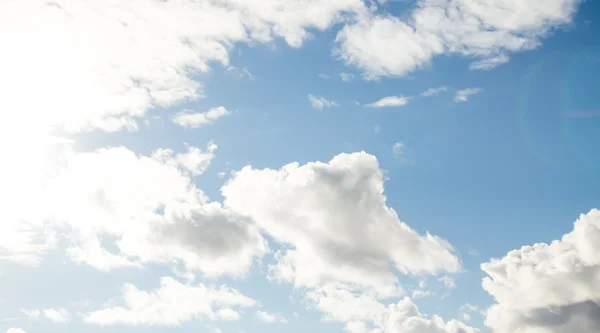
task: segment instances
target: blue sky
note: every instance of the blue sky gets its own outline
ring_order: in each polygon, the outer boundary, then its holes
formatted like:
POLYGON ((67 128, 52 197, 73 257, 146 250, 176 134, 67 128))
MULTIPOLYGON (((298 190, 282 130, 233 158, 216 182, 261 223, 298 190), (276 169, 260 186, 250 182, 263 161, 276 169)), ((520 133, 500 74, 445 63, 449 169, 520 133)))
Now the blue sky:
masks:
POLYGON ((600 98, 595 94, 600 74, 599 4, 595 1, 557 0, 519 2, 515 0, 373 1, 351 0, 285 1, 99 1, 93 5, 70 0, 47 3, 31 0, 0 3, 0 39, 8 51, 1 67, 0 87, 7 93, 1 107, 6 120, 0 127, 6 160, 2 168, 0 197, 7 208, 0 236, 0 332, 252 332, 449 333, 529 333, 598 332, 600 245, 600 98))

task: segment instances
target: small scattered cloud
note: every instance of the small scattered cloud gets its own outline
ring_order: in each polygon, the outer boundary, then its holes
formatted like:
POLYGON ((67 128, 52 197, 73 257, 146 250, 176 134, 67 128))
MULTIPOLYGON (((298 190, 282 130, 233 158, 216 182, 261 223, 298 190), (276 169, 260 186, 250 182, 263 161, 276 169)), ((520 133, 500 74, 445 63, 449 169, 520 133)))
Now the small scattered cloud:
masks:
POLYGON ((475 313, 481 314, 485 315, 485 311, 482 310, 477 306, 472 305, 468 303, 464 303, 460 308, 460 314, 461 320, 466 321, 468 321, 472 319, 472 314, 475 313))
POLYGON ((10 328, 5 332, 8 333, 27 333, 27 332, 20 328, 10 328))
POLYGON ((62 308, 60 309, 47 309, 43 310, 44 317, 56 323, 66 323, 70 321, 71 319, 71 315, 66 309, 62 308))
POLYGON ((442 283, 447 287, 445 288, 452 289, 456 287, 455 280, 448 276, 443 276, 439 278, 438 277, 438 281, 442 283))
POLYGON ((479 256, 480 254, 476 249, 470 248, 468 250, 468 254, 471 256, 479 256))
POLYGON ((349 82, 353 80, 355 76, 351 73, 342 72, 341 74, 340 72, 340 79, 344 82, 349 82))
POLYGON ((53 308, 47 308, 49 309, 37 310, 38 309, 32 310, 21 310, 30 320, 38 320, 43 317, 56 323, 68 323, 71 319, 71 314, 66 309, 62 308, 55 309, 53 308))
POLYGON ((408 104, 409 97, 399 96, 388 96, 390 97, 385 97, 376 102, 365 105, 367 107, 375 108, 394 107, 404 106, 408 104))
POLYGON ((274 314, 263 311, 257 311, 256 313, 256 317, 261 321, 265 323, 271 324, 274 323, 287 323, 287 319, 278 314, 274 314))
POLYGON ((309 93, 308 98, 308 99, 311 105, 314 109, 322 110, 326 108, 330 108, 337 107, 338 105, 335 101, 331 101, 321 96, 315 96, 309 93))
POLYGON ((227 68, 227 72, 231 74, 234 78, 241 79, 255 80, 254 79, 254 75, 246 68, 245 67, 240 69, 234 66, 230 66, 227 68))
POLYGON ((321 79, 326 80, 330 79, 331 77, 332 76, 323 73, 319 73, 317 76, 321 79))
POLYGON ((227 116, 232 113, 222 106, 217 106, 219 107, 212 108, 205 112, 199 113, 186 109, 180 112, 176 113, 172 120, 174 123, 179 125, 183 127, 192 128, 198 128, 204 125, 209 125, 214 123, 218 119, 222 117, 227 116))
POLYGON ((449 89, 445 86, 439 86, 441 87, 434 88, 430 88, 427 90, 419 94, 419 96, 424 97, 429 97, 437 95, 442 92, 444 92, 448 90, 449 89))
POLYGON ((420 299, 428 297, 435 295, 435 293, 431 291, 425 290, 414 290, 412 293, 412 298, 415 299, 420 299))
POLYGON ((460 90, 456 92, 456 95, 454 99, 457 102, 464 102, 468 101, 469 97, 476 94, 480 93, 482 90, 481 88, 468 88, 466 89, 460 90))
POLYGON ((490 70, 502 64, 506 63, 511 59, 505 54, 500 54, 500 55, 493 57, 484 59, 474 62, 470 64, 469 69, 474 70, 490 70))
POLYGON ((392 149, 394 154, 399 156, 403 155, 405 147, 405 144, 402 142, 397 142, 393 145, 392 149))

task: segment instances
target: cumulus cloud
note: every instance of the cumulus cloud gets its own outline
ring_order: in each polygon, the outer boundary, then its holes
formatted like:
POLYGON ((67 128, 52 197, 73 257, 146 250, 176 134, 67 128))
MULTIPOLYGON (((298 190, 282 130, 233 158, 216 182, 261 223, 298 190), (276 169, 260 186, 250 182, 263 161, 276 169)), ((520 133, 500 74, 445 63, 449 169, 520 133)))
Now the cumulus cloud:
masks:
POLYGON ((54 197, 52 215, 60 225, 70 231, 72 241, 67 253, 72 260, 106 270, 126 266, 138 266, 146 262, 162 263, 181 262, 188 270, 198 270, 209 276, 225 274, 241 275, 247 271, 255 258, 262 256, 266 250, 266 242, 253 226, 215 202, 210 202, 202 192, 192 184, 190 172, 195 175, 203 168, 194 149, 181 155, 160 149, 151 156, 139 156, 124 147, 103 149, 88 153, 74 153, 68 159, 64 172, 52 181, 49 191, 54 197), (102 245, 111 240, 118 252, 110 252, 102 245), (192 159, 189 154, 197 157, 192 159))
POLYGON ((404 106, 408 104, 408 102, 409 98, 402 96, 388 96, 390 97, 385 97, 373 103, 367 104, 365 105, 366 107, 377 108, 393 107, 404 106))
POLYGON ((538 47, 545 36, 554 28, 571 23, 581 0, 558 0, 544 1, 540 0, 524 2, 517 0, 419 0, 416 7, 404 21, 396 17, 385 14, 376 14, 364 17, 356 22, 347 25, 337 34, 335 54, 349 65, 353 65, 364 71, 364 75, 368 80, 386 76, 404 76, 427 65, 434 56, 441 54, 457 54, 477 59, 470 69, 488 69, 508 61, 508 53, 529 50, 538 47))
POLYGON ((594 333, 600 330, 600 259, 600 242, 600 210, 594 209, 579 218, 574 224, 574 230, 549 244, 539 243, 509 252, 505 257, 482 264, 482 268, 488 275, 483 282, 483 287, 497 302, 488 309, 486 317, 486 325, 498 332, 514 333, 518 332, 563 333, 573 332, 594 333))
POLYGON ((399 220, 395 211, 386 205, 386 198, 383 193, 383 172, 374 156, 365 153, 340 154, 327 163, 314 162, 303 165, 294 162, 276 170, 269 169, 259 170, 248 166, 237 172, 221 189, 225 207, 252 218, 256 225, 285 247, 276 253, 276 263, 269 267, 271 279, 290 282, 299 287, 316 288, 328 283, 350 284, 383 295, 397 295, 402 292, 395 270, 407 274, 423 274, 458 270, 461 265, 450 244, 441 238, 429 234, 421 235, 399 220))
POLYGON ((469 97, 476 94, 480 93, 482 90, 481 88, 468 88, 461 90, 457 91, 454 100, 457 102, 464 102, 468 101, 469 97))
POLYGON ((168 149, 159 149, 149 156, 139 155, 124 147, 110 147, 91 152, 66 151, 52 176, 33 192, 39 200, 33 217, 28 216, 30 209, 1 225, 0 248, 9 253, 12 259, 34 254, 39 261, 46 248, 38 249, 40 243, 59 243, 55 239, 60 238, 66 246, 66 254, 73 262, 89 265, 103 271, 124 267, 140 267, 147 263, 167 264, 180 263, 189 271, 202 272, 205 276, 214 277, 225 274, 236 276, 244 275, 255 261, 260 259, 267 251, 267 243, 259 232, 248 220, 210 200, 194 184, 193 177, 206 171, 217 145, 209 143, 205 152, 189 145, 186 152, 176 153, 168 149), (10 228, 17 229, 12 233, 6 233, 10 228))
POLYGON ((263 311, 257 311, 256 313, 256 317, 261 321, 265 323, 271 324, 274 323, 287 323, 287 319, 278 314, 270 313, 263 311))
POLYGON ((312 108, 320 110, 327 108, 337 107, 338 105, 336 102, 328 100, 325 98, 321 96, 317 96, 310 94, 309 93, 308 98, 308 99, 312 107, 312 108))
POLYGON ((131 284, 126 284, 123 288, 123 306, 111 306, 84 314, 84 319, 86 323, 104 326, 112 325, 147 326, 178 326, 183 323, 199 317, 211 320, 237 320, 240 316, 236 309, 254 307, 258 303, 253 299, 248 297, 236 290, 226 286, 212 287, 201 284, 193 286, 183 284, 170 277, 165 277, 161 279, 160 287, 151 291, 144 291, 131 284))
POLYGON ((212 124, 218 119, 222 117, 227 116, 232 113, 222 106, 218 106, 207 111, 206 112, 198 113, 188 109, 186 109, 180 112, 176 113, 172 119, 173 122, 183 127, 194 128, 198 128, 204 125, 212 124))
POLYGON ((332 288, 325 288, 317 292, 308 293, 308 299, 314 307, 325 314, 325 320, 345 323, 345 327, 348 332, 355 333, 380 332, 387 333, 401 332, 406 333, 421 333, 425 332, 446 333, 479 333, 478 329, 470 327, 459 321, 453 319, 447 322, 437 315, 429 316, 422 314, 410 298, 406 297, 397 302, 385 304, 368 295, 354 293, 347 290, 332 288))

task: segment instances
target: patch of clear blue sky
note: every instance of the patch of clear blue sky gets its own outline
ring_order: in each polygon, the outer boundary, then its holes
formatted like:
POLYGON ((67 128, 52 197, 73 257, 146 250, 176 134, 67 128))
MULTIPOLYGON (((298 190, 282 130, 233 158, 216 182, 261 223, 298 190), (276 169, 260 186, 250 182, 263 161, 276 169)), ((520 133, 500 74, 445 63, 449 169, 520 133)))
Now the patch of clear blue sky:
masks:
MULTIPOLYGON (((276 168, 290 162, 327 161, 339 153, 363 150, 376 155, 389 177, 385 187, 389 206, 395 209, 401 219, 420 232, 428 231, 449 240, 461 254, 466 272, 456 275, 457 288, 442 302, 436 297, 417 301, 424 313, 453 317, 464 302, 485 306, 491 301, 480 287, 482 275, 479 264, 526 244, 550 241, 569 231, 578 215, 600 205, 600 56, 600 2, 588 1, 582 5, 573 27, 557 31, 536 50, 512 55, 512 61, 491 71, 468 71, 469 59, 443 56, 434 58, 430 66, 405 78, 366 82, 358 79, 359 74, 331 57, 336 30, 317 34, 300 49, 293 49, 278 41, 274 48, 238 46, 231 54, 231 65, 250 70, 255 80, 236 79, 219 66, 204 76, 206 98, 169 109, 152 111, 160 120, 151 119, 149 128, 133 133, 83 135, 77 145, 82 149, 121 144, 145 154, 161 146, 183 151, 183 141, 202 147, 212 138, 219 147, 211 168, 198 179, 199 186, 215 199, 220 200, 219 189, 224 181, 215 175, 220 171, 236 170, 249 163, 256 167, 276 168), (169 122, 169 116, 183 108, 203 111, 222 104, 234 114, 220 119, 213 125, 194 130, 183 130, 169 122), (357 106, 352 102, 369 103, 390 95, 414 96, 427 89, 447 85, 450 90, 430 98, 413 100, 404 108, 370 109, 357 106), (312 109, 307 99, 309 93, 338 102, 339 107, 320 111, 312 109), (453 102, 454 90, 480 86, 484 91, 464 103, 453 102), (392 152, 392 145, 399 141, 406 143, 408 163, 402 163, 392 152), (354 73, 355 80, 344 84, 339 77, 340 72, 354 73), (332 76, 327 80, 317 78, 320 73, 332 76), (469 249, 476 249, 479 256, 469 256, 469 249), (377 136, 372 128, 377 125, 382 129, 377 136)), ((289 316, 295 311, 302 313, 304 320, 285 327, 288 332, 339 331, 339 325, 320 326, 318 312, 306 313, 297 296, 290 306, 288 295, 295 295, 289 285, 272 285, 256 269, 248 280, 223 280, 262 301, 266 309, 289 316)), ((164 269, 149 268, 142 271, 124 269, 121 274, 103 276, 107 280, 94 299, 107 300, 118 295, 122 281, 132 282, 149 289, 158 286, 158 277, 170 274, 164 269)), ((258 325, 254 319, 244 320, 238 323, 216 324, 225 332, 241 326, 247 332, 278 332, 282 327, 258 325)), ((14 297, 22 294, 19 286, 38 284, 33 281, 13 281, 14 297)), ((72 267, 82 282, 87 273, 92 281, 99 278, 83 268, 72 267)), ((198 324, 184 324, 184 331, 197 331, 198 324)), ((51 265, 41 272, 52 282, 51 265)), ((72 298, 77 296, 77 283, 74 279, 72 298)), ((408 4, 392 3, 390 9, 408 4)), ((8 309, 10 304, 1 303, 0 309, 8 309)), ((101 328, 85 327, 91 333, 101 328)), ((164 327, 151 332, 168 332, 164 327)), ((118 332, 119 328, 101 329, 118 332)), ((471 323, 481 327, 478 319, 471 323)))

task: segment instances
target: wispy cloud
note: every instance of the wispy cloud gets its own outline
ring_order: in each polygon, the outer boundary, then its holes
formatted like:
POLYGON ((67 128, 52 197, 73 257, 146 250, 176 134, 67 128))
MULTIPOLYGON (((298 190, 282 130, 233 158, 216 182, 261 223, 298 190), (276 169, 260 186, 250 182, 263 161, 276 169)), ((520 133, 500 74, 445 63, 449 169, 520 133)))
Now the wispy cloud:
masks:
POLYGON ((349 73, 344 72, 340 73, 340 79, 344 82, 349 82, 354 79, 354 74, 350 73, 349 73))
POLYGON ((399 156, 403 155, 405 147, 405 144, 402 142, 397 142, 393 145, 392 149, 394 154, 399 156))
POLYGON ((439 86, 441 87, 434 88, 430 88, 420 94, 419 95, 419 96, 424 97, 428 97, 436 95, 440 94, 439 93, 447 91, 449 89, 445 86, 439 86))
POLYGON ((454 99, 457 102, 464 102, 468 101, 469 97, 476 94, 480 93, 482 90, 481 88, 468 88, 466 89, 460 90, 456 92, 456 95, 454 99))
POLYGON ((315 109, 324 110, 322 109, 336 107, 339 105, 336 102, 328 100, 325 98, 321 96, 317 96, 310 94, 309 93, 308 98, 308 99, 312 107, 315 109))
POLYGON ((227 116, 232 113, 222 106, 218 106, 209 110, 205 112, 199 113, 191 111, 193 110, 186 109, 182 111, 177 113, 172 119, 173 122, 183 127, 198 128, 204 125, 208 125, 214 123, 218 119, 222 117, 227 116))
POLYGON ((331 78, 332 77, 328 75, 323 73, 319 73, 317 76, 321 79, 322 79, 326 80, 331 78))
POLYGON ((470 64, 469 69, 474 70, 490 70, 502 64, 506 63, 511 59, 505 54, 500 54, 500 55, 493 57, 477 61, 470 64))
POLYGON ((376 102, 365 105, 367 107, 375 108, 394 107, 404 106, 408 104, 408 102, 409 98, 404 96, 389 96, 383 98, 376 102))

